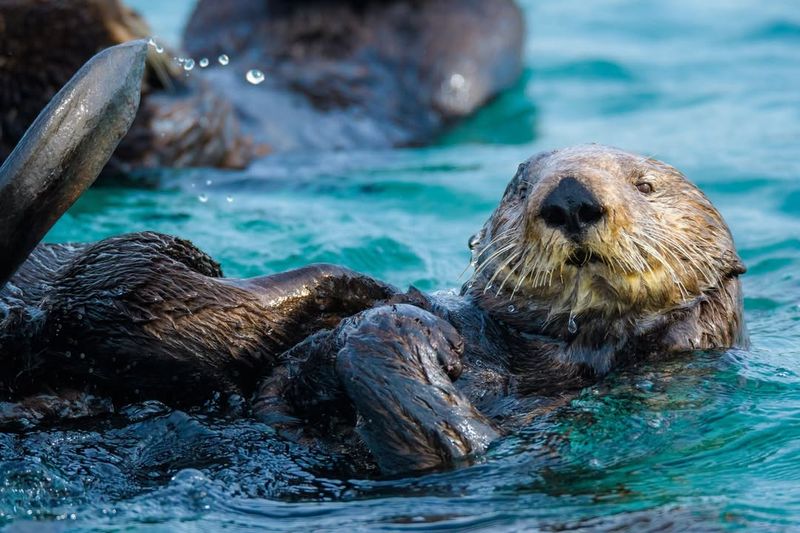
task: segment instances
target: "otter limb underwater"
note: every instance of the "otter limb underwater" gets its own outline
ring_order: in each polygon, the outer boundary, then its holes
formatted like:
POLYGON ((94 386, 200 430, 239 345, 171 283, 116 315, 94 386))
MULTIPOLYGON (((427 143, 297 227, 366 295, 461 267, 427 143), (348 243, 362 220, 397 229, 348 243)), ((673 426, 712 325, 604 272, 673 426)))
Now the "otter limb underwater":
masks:
POLYGON ((51 225, 90 184, 132 120, 147 46, 141 42, 108 49, 89 62, 46 108, 0 170, 2 269, 0 297, 0 345, 4 362, 0 382, 7 399, 21 406, 14 413, 23 417, 28 404, 41 411, 41 391, 54 392, 69 401, 77 390, 111 398, 116 402, 156 398, 175 405, 195 404, 217 392, 251 398, 251 413, 301 441, 348 450, 388 474, 451 466, 483 452, 495 439, 617 367, 681 352, 723 348, 746 344, 739 277, 745 270, 724 220, 703 193, 674 168, 662 162, 600 145, 580 146, 538 154, 521 165, 483 229, 470 240, 475 272, 459 294, 404 291, 334 264, 313 266, 251 279, 226 279, 217 263, 186 240, 150 232, 122 235, 89 244, 36 244, 51 225), (98 124, 106 128, 114 135, 98 135, 98 124))

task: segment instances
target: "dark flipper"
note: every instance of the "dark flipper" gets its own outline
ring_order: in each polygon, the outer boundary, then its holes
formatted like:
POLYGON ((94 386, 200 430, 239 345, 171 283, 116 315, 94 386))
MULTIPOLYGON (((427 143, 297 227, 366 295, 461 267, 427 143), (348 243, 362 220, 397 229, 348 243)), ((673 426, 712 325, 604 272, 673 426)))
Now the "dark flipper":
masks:
POLYGON ((483 452, 499 434, 489 421, 475 409, 453 384, 461 369, 462 339, 452 326, 424 310, 408 305, 400 304, 373 308, 346 320, 333 332, 312 337, 288 355, 303 361, 263 385, 255 409, 259 416, 281 423, 285 414, 298 415, 304 418, 325 417, 324 413, 348 417, 355 408, 356 428, 383 472, 389 474, 448 466, 483 452), (282 395, 294 412, 274 398, 278 393, 282 395))
POLYGON ((56 221, 93 182, 130 126, 137 111, 147 46, 144 41, 135 41, 108 49, 96 55, 64 86, 37 118, 0 169, 0 288, 6 283, 56 221))

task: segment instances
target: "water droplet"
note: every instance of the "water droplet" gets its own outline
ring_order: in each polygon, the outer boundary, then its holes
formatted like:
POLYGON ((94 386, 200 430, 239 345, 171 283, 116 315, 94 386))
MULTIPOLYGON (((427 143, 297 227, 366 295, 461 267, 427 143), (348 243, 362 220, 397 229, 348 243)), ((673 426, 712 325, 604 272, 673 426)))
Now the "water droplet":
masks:
POLYGON ((184 62, 183 66, 184 70, 189 71, 190 71, 194 68, 195 64, 194 60, 190 58, 187 58, 184 62))
POLYGON ((83 360, 86 356, 85 353, 80 353, 79 357, 83 360))
POLYGON ((148 45, 154 47, 156 53, 160 54, 164 52, 164 48, 156 42, 154 38, 152 36, 148 41, 148 45))
POLYGON ((223 54, 218 57, 218 61, 221 65, 225 66, 229 64, 230 59, 229 58, 226 54, 223 54))
POLYGON ((70 351, 66 351, 68 352, 65 352, 65 356, 68 358, 72 357, 71 356, 71 352, 70 351))
POLYGON ((508 312, 512 313, 516 312, 516 309, 514 305, 512 304, 513 305, 509 305, 507 309, 508 311, 508 312))
POLYGON ((466 83, 466 80, 463 75, 459 74, 460 73, 456 73, 451 75, 449 82, 451 88, 457 90, 463 89, 466 83))
POLYGON ((232 203, 234 202, 234 198, 232 196, 228 195, 226 198, 226 200, 228 203, 232 203))
POLYGON ((253 85, 257 85, 263 82, 265 79, 263 72, 257 69, 252 69, 247 72, 246 77, 247 81, 253 85))
POLYGON ((206 203, 208 200, 208 196, 205 194, 202 194, 198 195, 198 200, 202 203, 206 203))
POLYGON ((208 67, 209 63, 209 59, 204 57, 199 60, 199 65, 201 68, 205 68, 208 67))
POLYGON ((208 179, 207 179, 205 183, 208 186, 212 185, 212 180, 208 179))
POLYGON ((577 332, 578 328, 574 315, 570 314, 568 321, 567 329, 570 334, 574 334, 577 332))

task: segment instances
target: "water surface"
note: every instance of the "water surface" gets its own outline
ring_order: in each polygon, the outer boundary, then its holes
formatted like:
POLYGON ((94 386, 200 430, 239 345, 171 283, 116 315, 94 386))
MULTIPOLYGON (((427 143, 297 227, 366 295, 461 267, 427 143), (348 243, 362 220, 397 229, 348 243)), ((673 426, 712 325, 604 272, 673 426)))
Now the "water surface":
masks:
MULTIPOLYGON (((583 142, 600 142, 659 157, 682 169, 707 192, 729 222, 749 272, 744 278, 746 315, 753 346, 750 350, 695 355, 610 376, 559 412, 498 443, 481 463, 464 469, 405 479, 345 480, 330 469, 330 458, 318 457, 278 438, 264 424, 194 412, 178 412, 150 403, 128 407, 114 419, 0 436, 0 521, 21 528, 30 517, 50 521, 54 528, 192 530, 383 528, 419 530, 502 526, 519 529, 606 529, 611 527, 788 530, 800 527, 800 83, 800 10, 794 1, 651 1, 524 1, 529 30, 525 76, 518 86, 430 148, 374 152, 285 154, 264 160, 243 173, 208 170, 172 171, 159 174, 162 188, 96 188, 85 195, 48 235, 50 241, 93 240, 127 231, 156 230, 189 238, 219 260, 228 276, 261 275, 319 261, 340 263, 403 287, 412 284, 426 290, 455 287, 468 260, 466 240, 487 218, 519 162, 539 150, 583 142)), ((142 0, 135 2, 164 34, 177 35, 181 7, 142 0)))

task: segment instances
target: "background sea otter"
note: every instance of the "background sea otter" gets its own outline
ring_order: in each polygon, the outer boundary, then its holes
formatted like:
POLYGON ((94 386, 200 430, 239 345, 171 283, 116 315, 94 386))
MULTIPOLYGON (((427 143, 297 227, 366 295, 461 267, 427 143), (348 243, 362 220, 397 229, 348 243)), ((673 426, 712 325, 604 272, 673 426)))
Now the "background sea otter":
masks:
MULTIPOLYGON (((184 41, 185 52, 164 50, 160 39, 150 48, 141 109, 106 170, 116 174, 138 168, 204 166, 241 167, 268 151, 407 146, 430 143, 445 127, 470 114, 515 82, 520 74, 524 30, 521 11, 512 0, 293 0, 245 1, 199 2, 187 25, 184 41), (255 67, 265 72, 265 80, 256 87, 247 82, 244 74, 255 67), (173 56, 193 57, 194 70, 188 71, 173 56), (216 59, 224 54, 229 58, 223 68, 216 59), (199 67, 203 57, 210 67, 199 67)), ((0 0, 0 162, 10 151, 55 92, 96 52, 115 44, 152 35, 145 21, 120 0, 0 0)))
POLYGON ((425 295, 413 289, 405 293, 363 275, 332 265, 318 265, 271 276, 241 280, 223 279, 218 264, 184 240, 152 233, 129 234, 91 244, 38 246, 18 270, 34 243, 92 180, 133 118, 146 45, 137 43, 109 50, 91 63, 53 100, 0 171, 0 204, 6 208, 1 242, 4 247, 1 336, 4 391, 18 399, 46 388, 92 390, 122 400, 155 397, 175 403, 195 402, 215 391, 254 396, 254 413, 307 438, 345 442, 360 437, 383 472, 415 470, 450 464, 484 450, 494 438, 568 391, 584 386, 616 366, 646 357, 696 349, 722 348, 744 342, 738 275, 744 272, 726 225, 706 197, 674 168, 654 160, 595 145, 539 154, 521 166, 494 213, 472 243, 476 272, 459 294, 425 295), (117 82, 96 90, 98 79, 113 73, 117 82), (73 122, 71 135, 58 134, 58 123, 73 122), (42 205, 53 211, 41 217, 42 205))

